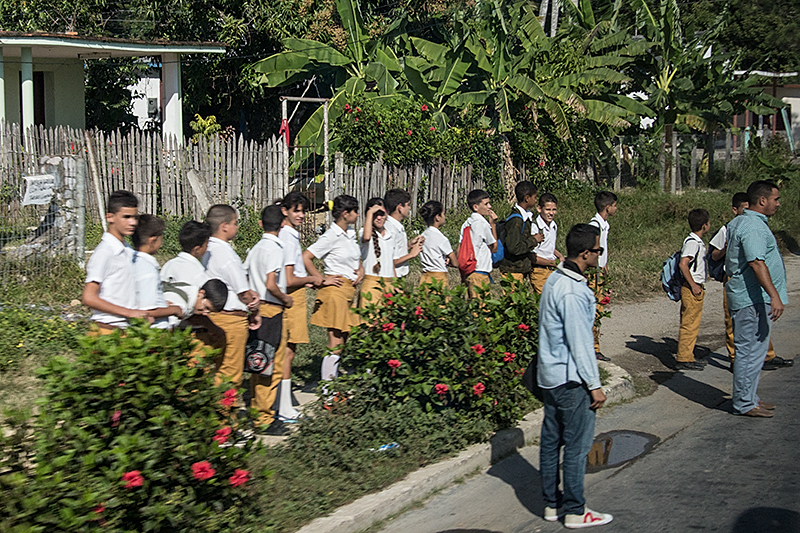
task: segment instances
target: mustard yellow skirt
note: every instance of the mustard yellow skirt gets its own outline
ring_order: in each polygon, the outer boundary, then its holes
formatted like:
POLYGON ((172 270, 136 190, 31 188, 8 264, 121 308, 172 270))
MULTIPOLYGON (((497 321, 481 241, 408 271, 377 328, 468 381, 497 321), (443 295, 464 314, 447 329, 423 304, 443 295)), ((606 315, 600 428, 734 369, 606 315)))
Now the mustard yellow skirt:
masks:
POLYGON ((420 280, 420 285, 425 284, 429 284, 435 281, 441 282, 444 288, 448 288, 448 278, 446 272, 422 272, 420 280))
POLYGON ((392 291, 395 278, 383 278, 378 276, 366 275, 363 281, 360 289, 359 308, 365 308, 370 304, 381 304, 383 300, 383 294, 392 291), (384 286, 382 289, 379 282, 383 280, 384 286), (372 297, 368 300, 364 296, 368 294, 372 297))
POLYGON ((351 327, 360 324, 360 318, 351 310, 355 295, 355 288, 350 280, 344 278, 341 286, 326 286, 317 291, 314 310, 311 317, 310 323, 317 326, 349 333, 351 327))
POLYGON ((287 293, 293 298, 293 305, 284 311, 284 324, 287 336, 287 342, 293 344, 308 344, 309 342, 306 291, 305 287, 301 287, 287 293))

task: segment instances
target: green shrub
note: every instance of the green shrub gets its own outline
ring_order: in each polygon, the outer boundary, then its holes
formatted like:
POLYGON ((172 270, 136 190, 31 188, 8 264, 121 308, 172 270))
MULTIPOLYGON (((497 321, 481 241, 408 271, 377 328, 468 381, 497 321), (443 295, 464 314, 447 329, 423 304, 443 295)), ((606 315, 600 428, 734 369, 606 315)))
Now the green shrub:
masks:
POLYGON ((81 322, 70 322, 51 314, 47 314, 34 308, 5 307, 0 312, 0 355, 0 371, 18 365, 21 360, 32 357, 39 358, 43 361, 53 356, 76 350, 79 346, 79 337, 85 332, 85 324, 81 322))
POLYGON ((4 497, 0 509, 0 531, 230 531, 241 518, 252 475, 244 469, 252 448, 252 440, 240 446, 220 447, 226 441, 233 442, 239 434, 228 415, 231 393, 222 394, 226 387, 214 388, 206 359, 193 366, 188 364, 193 343, 189 332, 168 332, 137 323, 121 334, 81 339, 82 350, 74 361, 53 357, 39 373, 45 381, 46 396, 40 401, 41 413, 30 426, 18 415, 12 433, 2 438, 0 481, 4 497))

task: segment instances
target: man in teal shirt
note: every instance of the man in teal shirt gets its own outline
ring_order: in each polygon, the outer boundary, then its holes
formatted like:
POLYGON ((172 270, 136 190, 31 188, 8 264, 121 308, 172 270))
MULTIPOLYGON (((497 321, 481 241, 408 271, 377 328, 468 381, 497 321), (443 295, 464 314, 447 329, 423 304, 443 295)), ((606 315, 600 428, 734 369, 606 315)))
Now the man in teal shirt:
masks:
POLYGON ((730 277, 725 287, 734 330, 734 343, 736 356, 733 367, 733 408, 735 413, 748 416, 769 418, 773 416, 775 405, 760 400, 757 391, 760 374, 768 349, 772 322, 780 318, 788 301, 785 267, 774 237, 768 225, 768 217, 773 216, 780 206, 780 192, 774 183, 767 181, 756 181, 748 187, 749 208, 728 224, 728 246, 726 256, 726 271, 730 277))

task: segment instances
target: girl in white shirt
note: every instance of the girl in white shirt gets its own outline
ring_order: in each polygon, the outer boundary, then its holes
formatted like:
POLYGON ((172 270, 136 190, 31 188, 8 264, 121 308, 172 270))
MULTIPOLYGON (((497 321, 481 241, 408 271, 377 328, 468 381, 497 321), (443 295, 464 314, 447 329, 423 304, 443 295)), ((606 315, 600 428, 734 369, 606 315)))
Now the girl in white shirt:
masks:
POLYGON ((424 241, 420 255, 422 266, 422 273, 420 284, 431 283, 435 280, 441 282, 444 288, 448 287, 447 272, 447 266, 458 268, 458 261, 450 242, 439 229, 446 222, 442 203, 437 201, 429 201, 422 206, 419 213, 428 227, 423 233, 424 241))
POLYGON ((382 296, 386 291, 391 292, 393 282, 396 276, 393 260, 395 241, 393 233, 388 231, 385 226, 387 216, 382 198, 372 198, 366 205, 367 210, 364 227, 359 231, 359 239, 361 254, 361 258, 365 273, 364 280, 360 290, 359 308, 366 308, 369 303, 376 304, 381 303, 382 296), (384 283, 383 290, 380 285, 382 279, 384 283), (369 299, 365 298, 368 293, 369 299))
POLYGON ((320 238, 303 253, 303 261, 309 276, 321 276, 312 261, 313 257, 323 259, 325 276, 321 287, 317 293, 314 310, 309 323, 328 329, 328 347, 332 354, 323 357, 322 370, 322 380, 332 380, 338 375, 339 351, 346 339, 351 327, 359 324, 360 320, 351 309, 355 294, 355 286, 359 284, 365 275, 361 260, 361 253, 354 230, 349 227, 358 220, 358 200, 350 195, 340 195, 334 199, 332 212, 334 223, 320 238))

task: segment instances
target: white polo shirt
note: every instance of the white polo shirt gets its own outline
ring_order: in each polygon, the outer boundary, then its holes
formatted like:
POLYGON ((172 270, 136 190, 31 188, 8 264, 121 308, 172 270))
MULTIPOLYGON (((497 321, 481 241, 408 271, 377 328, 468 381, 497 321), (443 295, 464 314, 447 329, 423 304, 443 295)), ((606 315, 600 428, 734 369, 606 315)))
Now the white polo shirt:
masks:
POLYGON ((394 234, 384 227, 384 234, 382 235, 373 229, 373 235, 377 235, 381 255, 380 260, 376 257, 373 240, 366 242, 362 240, 364 230, 362 227, 358 233, 358 241, 360 244, 361 259, 366 275, 377 276, 387 278, 395 278, 395 269, 393 263, 395 247, 394 234), (375 266, 380 263, 378 273, 375 272, 375 266))
POLYGON ((600 239, 600 245, 604 250, 598 259, 598 267, 603 268, 607 265, 609 251, 608 246, 608 235, 610 227, 609 223, 598 213, 590 220, 589 224, 597 227, 601 230, 600 239))
POLYGON ((250 250, 244 263, 244 267, 248 274, 250 288, 256 292, 261 300, 283 306, 282 302, 267 290, 266 283, 268 274, 275 273, 277 278, 276 283, 281 292, 287 293, 286 285, 284 246, 279 237, 265 232, 260 241, 250 250))
POLYGON ((450 241, 442 233, 439 229, 429 225, 422 235, 425 239, 420 256, 423 272, 447 272, 447 266, 446 259, 453 251, 450 241))
POLYGON ((555 249, 556 249, 557 231, 558 227, 554 220, 548 225, 539 214, 534 225, 543 235, 545 239, 534 248, 534 253, 539 257, 550 260, 556 260, 555 249))
MULTIPOLYGON (((408 244, 406 232, 401 222, 391 216, 387 216, 385 225, 386 229, 394 234, 394 245, 395 249, 393 259, 396 259, 404 256, 408 254, 408 244)), ((395 267, 396 276, 401 277, 406 276, 409 272, 408 260, 395 267)))
POLYGON ((195 308, 200 287, 184 282, 167 282, 164 286, 164 297, 169 305, 176 305, 181 308, 183 319, 173 315, 167 318, 169 324, 169 328, 174 328, 179 325, 182 321, 191 317, 194 313, 195 308))
POLYGON ((225 283, 229 291, 224 311, 247 311, 247 306, 239 299, 238 294, 249 290, 249 286, 246 273, 239 257, 230 244, 216 237, 210 237, 208 247, 202 262, 209 277, 219 279, 225 283))
MULTIPOLYGON (((100 284, 99 298, 116 305, 129 309, 136 309, 136 274, 133 264, 133 249, 126 243, 122 242, 111 234, 106 232, 91 256, 86 267, 86 283, 95 282, 100 284)), ((94 310, 91 319, 100 323, 123 328, 130 324, 126 318, 116 315, 94 310)))
MULTIPOLYGON (((139 251, 135 251, 133 259, 134 268, 136 273, 136 291, 137 309, 144 310, 149 310, 167 307, 167 302, 163 295, 163 291, 158 262, 154 257, 149 254, 139 251)), ((163 317, 155 320, 155 322, 150 326, 158 329, 169 329, 169 321, 167 317, 163 317)))
POLYGON ((699 284, 705 283, 706 279, 706 246, 701 238, 692 232, 685 240, 682 247, 681 257, 691 257, 689 268, 690 274, 695 282, 699 284))
POLYGON ((476 262, 476 271, 482 272, 491 273, 492 269, 492 262, 490 246, 496 242, 491 230, 491 226, 487 220, 481 215, 474 211, 461 227, 459 243, 463 240, 464 230, 468 225, 471 229, 471 236, 476 262))
POLYGON ((180 252, 176 257, 166 262, 161 269, 161 280, 165 282, 182 282, 201 287, 210 279, 201 261, 190 254, 186 252, 180 252))
POLYGON ((723 225, 710 241, 709 245, 719 250, 725 249, 727 242, 727 225, 723 225))
POLYGON ((356 240, 356 232, 349 227, 346 232, 339 225, 334 223, 318 240, 307 249, 314 257, 322 259, 324 264, 324 274, 329 275, 339 275, 354 282, 357 277, 357 271, 360 265, 360 248, 356 240))
POLYGON ((284 256, 285 266, 293 266, 294 270, 295 277, 307 277, 308 274, 302 258, 302 248, 300 242, 300 234, 295 228, 285 224, 281 229, 278 236, 284 246, 284 256))

